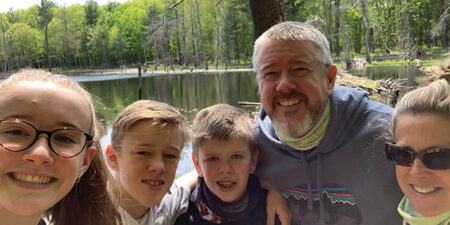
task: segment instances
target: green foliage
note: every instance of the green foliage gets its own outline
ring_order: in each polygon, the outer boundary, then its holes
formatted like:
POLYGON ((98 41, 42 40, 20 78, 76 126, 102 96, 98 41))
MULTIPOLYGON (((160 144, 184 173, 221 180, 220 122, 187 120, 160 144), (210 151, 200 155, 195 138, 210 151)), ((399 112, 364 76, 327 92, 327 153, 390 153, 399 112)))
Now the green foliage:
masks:
POLYGON ((44 50, 43 33, 36 29, 31 27, 24 23, 16 23, 11 26, 8 32, 9 42, 8 41, 10 54, 12 56, 11 60, 14 66, 23 67, 27 66, 31 67, 35 66, 34 62, 39 59, 39 55, 43 53, 44 50))
MULTIPOLYGON (((66 68, 110 67, 150 62, 152 69, 175 69, 198 68, 204 66, 202 44, 208 62, 219 68, 227 68, 235 64, 250 64, 253 47, 253 23, 250 8, 250 0, 185 0, 174 8, 169 8, 179 0, 132 0, 121 4, 114 2, 99 6, 96 0, 88 0, 83 4, 76 4, 68 6, 57 6, 51 1, 45 0, 45 9, 48 22, 48 33, 52 64, 66 68), (203 39, 199 39, 201 29, 203 39), (195 3, 199 2, 199 11, 195 3)), ((440 56, 447 51, 442 49, 442 29, 437 32, 430 32, 440 23, 441 11, 441 1, 431 0, 366 0, 368 13, 367 18, 370 32, 369 41, 372 57, 377 57, 389 54, 407 54, 407 39, 409 30, 408 15, 412 15, 412 32, 415 46, 425 52, 424 57, 436 57, 436 48, 441 49, 440 56)), ((330 43, 331 50, 335 51, 337 42, 345 58, 354 57, 364 57, 365 46, 362 11, 360 0, 340 0, 338 9, 335 1, 323 0, 314 1, 300 0, 284 0, 285 19, 307 22, 315 26, 324 33, 330 43), (339 35, 336 35, 336 22, 339 22, 339 35), (336 18, 337 10, 340 16, 336 18)), ((15 70, 28 65, 34 67, 47 64, 44 50, 42 8, 39 4, 29 8, 2 13, 10 59, 15 70)), ((0 61, 4 63, 6 56, 5 49, 1 40, 0 45, 0 61)))

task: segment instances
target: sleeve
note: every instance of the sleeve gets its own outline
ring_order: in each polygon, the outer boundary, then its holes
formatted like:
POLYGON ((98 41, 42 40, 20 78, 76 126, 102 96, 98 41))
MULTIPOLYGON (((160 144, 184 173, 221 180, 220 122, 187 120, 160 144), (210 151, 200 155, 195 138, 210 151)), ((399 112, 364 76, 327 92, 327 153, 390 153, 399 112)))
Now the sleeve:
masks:
POLYGON ((186 184, 179 184, 174 182, 170 190, 171 194, 167 193, 162 200, 160 206, 158 210, 158 215, 164 215, 166 222, 165 224, 171 225, 175 223, 177 217, 187 212, 188 206, 189 206, 190 190, 189 186, 186 184))

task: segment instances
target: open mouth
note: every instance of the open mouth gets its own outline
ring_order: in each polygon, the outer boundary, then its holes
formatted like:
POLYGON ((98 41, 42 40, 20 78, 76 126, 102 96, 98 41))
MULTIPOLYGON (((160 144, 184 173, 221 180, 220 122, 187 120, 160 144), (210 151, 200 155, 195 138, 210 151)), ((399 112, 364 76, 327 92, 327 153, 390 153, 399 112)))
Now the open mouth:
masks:
POLYGON ((283 106, 290 106, 295 105, 301 102, 299 99, 292 99, 290 100, 286 100, 278 101, 278 105, 283 106))
POLYGON ((221 186, 225 188, 229 188, 236 184, 236 182, 226 181, 217 181, 219 182, 215 182, 220 186, 221 186))
POLYGON ((417 192, 423 194, 427 194, 435 192, 441 189, 440 187, 421 187, 413 185, 410 186, 417 192))
POLYGON ((143 180, 143 183, 147 184, 153 187, 156 187, 164 185, 166 183, 163 181, 155 181, 143 180))
POLYGON ((25 183, 36 184, 43 185, 48 184, 52 182, 56 181, 56 178, 47 176, 35 176, 26 174, 16 173, 8 173, 8 176, 14 180, 25 183))

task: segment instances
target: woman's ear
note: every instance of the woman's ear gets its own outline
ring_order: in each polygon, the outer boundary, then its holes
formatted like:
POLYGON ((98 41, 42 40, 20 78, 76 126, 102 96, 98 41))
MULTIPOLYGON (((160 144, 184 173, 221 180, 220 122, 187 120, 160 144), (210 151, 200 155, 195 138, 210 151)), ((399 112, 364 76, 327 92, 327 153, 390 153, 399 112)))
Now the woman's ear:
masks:
POLYGON ((254 151, 252 151, 252 152, 250 168, 250 174, 252 174, 256 171, 257 165, 259 154, 259 149, 257 148, 256 147, 254 151))
POLYGON ((97 149, 94 145, 92 145, 86 149, 86 153, 83 160, 81 167, 79 172, 78 179, 80 179, 82 175, 86 172, 95 156, 97 149))
POLYGON ((203 173, 200 165, 197 158, 193 153, 192 156, 192 160, 196 170, 199 177, 203 177, 203 173))
POLYGON ((107 146, 106 151, 106 158, 108 166, 113 170, 117 172, 119 170, 118 157, 118 153, 116 149, 111 144, 107 146))

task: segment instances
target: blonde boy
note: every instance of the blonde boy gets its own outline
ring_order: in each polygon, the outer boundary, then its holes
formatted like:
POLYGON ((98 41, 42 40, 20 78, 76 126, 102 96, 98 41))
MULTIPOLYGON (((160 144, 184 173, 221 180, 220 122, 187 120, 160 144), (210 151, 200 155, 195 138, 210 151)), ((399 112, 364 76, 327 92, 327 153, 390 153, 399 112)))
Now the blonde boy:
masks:
POLYGON ((223 104, 219 104, 201 110, 196 116, 192 127, 193 135, 193 161, 199 177, 195 187, 191 194, 188 211, 177 219, 176 225, 180 224, 266 224, 267 219, 266 208, 266 201, 267 191, 261 188, 258 178, 253 174, 256 168, 258 156, 258 150, 256 146, 256 140, 252 121, 246 112, 233 106, 223 104))
POLYGON ((182 186, 172 185, 182 150, 189 137, 189 131, 186 118, 175 109, 167 104, 149 100, 141 100, 135 102, 124 109, 114 120, 112 126, 111 144, 107 147, 106 152, 108 164, 115 172, 115 180, 118 184, 121 194, 120 204, 123 221, 125 225, 150 224, 173 224, 177 216, 186 211, 188 202, 189 188, 182 186))

